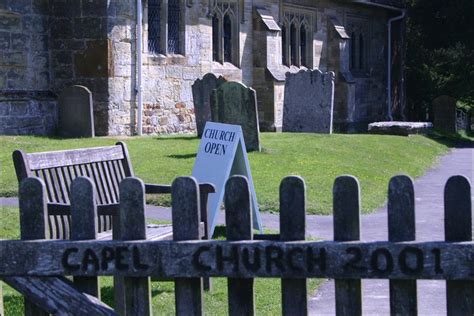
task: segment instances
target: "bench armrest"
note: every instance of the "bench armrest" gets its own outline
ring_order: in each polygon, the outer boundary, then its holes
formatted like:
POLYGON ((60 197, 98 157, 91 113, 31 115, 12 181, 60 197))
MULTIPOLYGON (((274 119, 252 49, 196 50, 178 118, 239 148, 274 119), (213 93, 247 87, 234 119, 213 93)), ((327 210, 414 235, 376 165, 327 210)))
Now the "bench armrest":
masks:
MULTIPOLYGON (((48 216, 49 215, 71 215, 71 210, 70 212, 71 207, 69 204, 57 203, 47 203, 48 216)), ((119 208, 119 204, 109 204, 105 205, 98 205, 97 207, 97 211, 98 215, 110 215, 115 216, 118 214, 119 208)))
POLYGON ((200 183, 199 185, 200 193, 202 194, 215 193, 215 186, 213 184, 209 183, 200 183))
POLYGON ((171 192, 171 187, 170 185, 152 184, 145 184, 145 193, 148 194, 170 194, 171 192))
MULTIPOLYGON (((148 194, 170 194, 171 192, 171 186, 169 185, 155 184, 145 184, 145 193, 148 194)), ((213 193, 215 192, 215 188, 213 184, 209 183, 200 183, 199 185, 200 193, 208 194, 209 193, 213 193)))

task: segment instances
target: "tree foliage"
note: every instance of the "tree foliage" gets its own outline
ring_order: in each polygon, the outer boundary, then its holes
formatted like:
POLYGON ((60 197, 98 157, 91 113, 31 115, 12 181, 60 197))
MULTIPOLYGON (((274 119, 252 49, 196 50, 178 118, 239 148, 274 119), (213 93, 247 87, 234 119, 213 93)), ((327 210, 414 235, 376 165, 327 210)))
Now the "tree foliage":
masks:
POLYGON ((414 110, 414 118, 423 119, 423 114, 430 105, 433 99, 441 95, 449 95, 456 98, 467 107, 474 107, 474 0, 408 0, 407 41, 407 90, 409 106, 414 110))

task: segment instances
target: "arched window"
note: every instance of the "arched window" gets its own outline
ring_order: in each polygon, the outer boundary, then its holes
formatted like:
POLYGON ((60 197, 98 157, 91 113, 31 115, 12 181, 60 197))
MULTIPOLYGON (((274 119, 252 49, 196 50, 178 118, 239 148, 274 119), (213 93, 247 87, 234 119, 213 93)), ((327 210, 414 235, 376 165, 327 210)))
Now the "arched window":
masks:
POLYGON ((180 42, 179 37, 180 29, 180 0, 168 0, 168 46, 167 44, 168 49, 168 53, 180 54, 180 42))
POLYGON ((160 6, 161 2, 160 0, 149 0, 148 5, 148 51, 152 53, 156 53, 156 54, 160 53, 160 35, 161 31, 160 20, 160 14, 161 10, 160 6))
POLYGON ((219 62, 219 63, 228 62, 238 66, 239 64, 239 35, 239 25, 238 21, 239 19, 239 5, 237 0, 215 0, 213 1, 209 1, 209 7, 212 15, 213 53, 213 60, 219 62))
POLYGON ((281 29, 282 39, 282 61, 283 65, 287 65, 287 66, 291 65, 289 63, 288 44, 287 33, 287 29, 286 25, 287 24, 283 25, 281 29))
POLYGON ((219 24, 220 26, 219 19, 215 15, 212 19, 212 32, 213 52, 213 60, 217 61, 221 61, 219 58, 219 49, 220 45, 219 40, 220 40, 219 31, 219 24))
POLYGON ((224 17, 223 25, 224 51, 224 61, 227 62, 232 62, 232 22, 231 18, 227 13, 224 17))
POLYGON ((297 65, 297 51, 296 32, 296 28, 295 24, 292 23, 290 27, 290 46, 291 64, 293 65, 297 65))
POLYGON ((350 69, 355 69, 356 67, 355 63, 356 57, 356 39, 355 32, 352 32, 351 34, 350 47, 350 69))
POLYGON ((300 51, 301 61, 301 65, 306 66, 308 65, 307 60, 307 34, 305 25, 301 25, 300 32, 300 51))
POLYGON ((364 44, 363 35, 361 34, 359 34, 359 63, 358 67, 360 70, 364 69, 364 57, 365 59, 364 52, 364 44))

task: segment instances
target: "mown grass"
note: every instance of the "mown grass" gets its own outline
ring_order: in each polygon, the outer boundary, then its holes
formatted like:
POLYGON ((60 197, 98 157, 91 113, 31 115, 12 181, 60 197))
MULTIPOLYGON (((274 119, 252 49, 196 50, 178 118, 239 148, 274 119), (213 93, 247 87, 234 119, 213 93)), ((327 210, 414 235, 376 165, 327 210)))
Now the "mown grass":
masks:
MULTIPOLYGON (((358 177, 361 186, 362 212, 369 212, 384 204, 389 179, 396 174, 405 174, 415 177, 420 176, 436 161, 436 157, 448 151, 448 145, 423 136, 406 137, 375 135, 331 135, 276 133, 262 133, 261 138, 264 151, 250 153, 249 158, 259 204, 262 211, 278 211, 278 193, 281 179, 288 175, 299 175, 304 178, 307 186, 307 206, 309 214, 330 214, 332 210, 332 187, 335 177, 344 174, 351 174, 358 177)), ((17 186, 11 156, 14 149, 22 149, 28 152, 34 152, 111 145, 118 140, 124 140, 128 146, 136 175, 148 183, 171 183, 174 177, 191 174, 200 141, 195 137, 139 137, 129 138, 59 139, 42 137, 24 136, 13 137, 1 136, 0 159, 1 167, 0 196, 16 196, 17 186)), ((169 198, 159 200, 160 204, 169 205, 169 198)))
MULTIPOLYGON (((255 279, 255 293, 256 311, 258 315, 276 315, 281 314, 281 292, 280 280, 276 279, 255 279)), ((174 282, 152 282, 152 309, 154 315, 175 315, 174 290, 174 282)), ((204 296, 205 302, 204 301, 205 310, 207 315, 225 315, 228 313, 227 306, 227 281, 223 278, 212 278, 213 288, 211 292, 205 292, 204 296)), ((0 207, 0 239, 18 239, 20 235, 19 232, 19 213, 17 207, 6 207, 0 207)), ((22 315, 24 300, 21 295, 7 285, 3 283, 3 295, 4 299, 5 315, 22 315)), ((114 307, 113 298, 113 281, 111 277, 101 277, 101 299, 110 306, 114 307)), ((316 288, 322 281, 318 279, 311 279, 308 283, 308 293, 314 295, 316 288)), ((223 227, 217 227, 218 239, 224 239, 225 235, 223 227)), ((163 223, 160 221, 149 221, 155 223, 163 223)))

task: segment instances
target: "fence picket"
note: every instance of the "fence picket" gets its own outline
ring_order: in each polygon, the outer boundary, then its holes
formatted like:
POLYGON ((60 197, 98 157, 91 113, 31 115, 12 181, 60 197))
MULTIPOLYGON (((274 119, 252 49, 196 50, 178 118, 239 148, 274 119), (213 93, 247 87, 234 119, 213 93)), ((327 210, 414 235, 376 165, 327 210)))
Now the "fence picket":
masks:
MULTIPOLYGON (((248 240, 253 240, 253 234, 252 215, 250 205, 250 193, 247 179, 242 176, 233 176, 227 182, 225 188, 226 231, 227 235, 227 240, 231 241, 248 240)), ((229 315, 255 315, 254 287, 254 278, 228 278, 228 301, 229 315)), ((228 256, 230 261, 236 254, 223 254, 224 258, 228 256)))
MULTIPOLYGON (((416 240, 415 219, 415 203, 413 182, 410 177, 401 175, 392 178, 389 183, 388 196, 388 221, 389 241, 393 242, 412 241, 416 240)), ((391 315, 417 315, 417 295, 416 280, 390 280, 390 305, 391 315)))
MULTIPOLYGON (((200 207, 199 188, 195 179, 191 177, 177 177, 172 184, 172 212, 173 234, 173 240, 177 241, 188 240, 196 240, 200 239, 199 229, 200 219, 200 207)), ((175 278, 175 302, 177 315, 203 315, 203 299, 202 295, 203 285, 201 278, 175 278)))
MULTIPOLYGON (((334 241, 351 241, 360 240, 360 198, 359 183, 356 177, 350 176, 341 176, 336 178, 333 189, 334 233, 334 241)), ((335 279, 335 286, 336 308, 336 315, 340 316, 345 315, 362 315, 361 288, 361 280, 335 279)))
MULTIPOLYGON (((46 202, 47 200, 45 184, 40 178, 31 177, 23 180, 20 185, 19 192, 20 225, 21 240, 28 240, 43 239, 47 238, 48 232, 47 222, 48 220, 46 202)), ((50 315, 38 307, 34 303, 30 302, 25 298, 24 311, 25 311, 24 316, 43 316, 50 315)))
MULTIPOLYGON (((306 229, 305 206, 305 193, 306 189, 304 181, 301 177, 291 176, 283 179, 280 185, 280 241, 292 241, 305 240, 306 229)), ((285 278, 281 280, 282 290, 282 315, 307 315, 307 279, 287 279, 285 278)))
MULTIPOLYGON (((119 187, 120 195, 120 208, 119 212, 120 240, 146 240, 145 202, 144 183, 139 179, 134 177, 130 177, 123 180, 119 187)), ((131 316, 144 316, 152 314, 151 308, 150 277, 125 277, 123 280, 125 314, 131 316)))
MULTIPOLYGON (((71 232, 71 240, 93 240, 97 238, 98 223, 97 210, 95 198, 95 188, 93 183, 89 178, 83 177, 78 177, 71 183, 71 219, 72 223, 71 232)), ((100 299, 100 285, 98 277, 74 277, 74 283, 77 289, 100 299)))
MULTIPOLYGON (((452 176, 446 183, 444 194, 445 210, 445 240, 453 242, 472 241, 472 216, 471 187, 468 179, 463 176, 452 176)), ((474 281, 454 280, 446 281, 447 315, 474 315, 474 281)))

